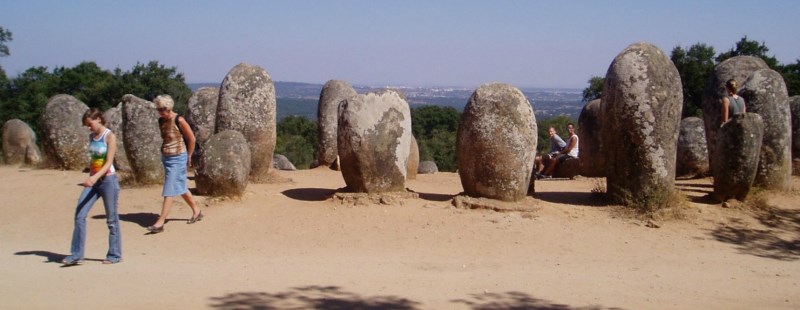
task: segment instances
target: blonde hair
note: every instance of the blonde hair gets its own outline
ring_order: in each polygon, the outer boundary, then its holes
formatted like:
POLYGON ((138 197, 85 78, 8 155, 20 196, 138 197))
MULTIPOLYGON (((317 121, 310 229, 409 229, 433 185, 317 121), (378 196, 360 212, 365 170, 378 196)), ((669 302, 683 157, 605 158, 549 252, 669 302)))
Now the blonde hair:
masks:
POLYGON ((732 79, 730 79, 726 82, 725 86, 727 90, 733 93, 735 93, 739 90, 737 88, 737 84, 736 80, 732 79))
POLYGON ((170 95, 160 95, 155 98, 153 102, 156 104, 157 108, 166 108, 169 110, 173 110, 174 105, 174 101, 170 95))

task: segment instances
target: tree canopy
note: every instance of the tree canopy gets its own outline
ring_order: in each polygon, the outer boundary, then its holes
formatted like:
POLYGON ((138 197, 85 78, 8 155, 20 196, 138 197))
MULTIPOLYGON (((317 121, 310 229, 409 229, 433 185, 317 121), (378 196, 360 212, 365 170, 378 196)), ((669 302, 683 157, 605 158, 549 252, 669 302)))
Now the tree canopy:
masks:
MULTIPOLYGON (((789 96, 800 95, 800 58, 793 64, 782 65, 775 57, 768 54, 769 50, 765 43, 751 40, 744 36, 729 50, 715 56, 714 48, 704 43, 697 43, 687 48, 677 46, 672 50, 670 58, 679 72, 683 89, 684 100, 682 117, 697 116, 702 116, 702 96, 705 84, 717 65, 727 59, 737 56, 752 56, 762 58, 769 67, 782 74, 787 87, 789 96)), ((583 92, 583 98, 585 102, 601 97, 603 86, 602 82, 603 78, 594 76, 588 80, 588 85, 583 92)))
POLYGON ((131 71, 124 72, 118 68, 112 72, 102 69, 93 62, 83 62, 71 68, 65 67, 56 67, 51 71, 46 67, 32 67, 11 80, 0 81, 0 124, 15 118, 27 123, 38 133, 39 119, 49 98, 58 94, 70 94, 91 107, 96 107, 104 110, 117 105, 124 94, 131 94, 147 100, 153 100, 158 94, 170 94, 175 100, 175 111, 183 112, 192 93, 184 81, 182 73, 178 73, 176 67, 166 67, 152 60, 147 65, 137 63, 131 71))

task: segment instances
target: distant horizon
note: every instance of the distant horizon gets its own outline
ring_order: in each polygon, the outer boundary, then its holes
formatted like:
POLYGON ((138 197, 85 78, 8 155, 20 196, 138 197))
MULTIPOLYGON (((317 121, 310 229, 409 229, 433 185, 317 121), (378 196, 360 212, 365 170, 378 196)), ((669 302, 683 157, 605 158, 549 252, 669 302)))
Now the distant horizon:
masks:
MULTIPOLYGON (((356 84, 348 82, 350 84, 355 87, 381 88, 392 87, 421 88, 448 88, 465 90, 476 89, 481 85, 472 87, 468 86, 440 85, 418 85, 396 84, 386 85, 377 83, 371 84, 356 84)), ((583 91, 585 88, 555 87, 531 87, 519 86, 509 83, 507 83, 521 90, 553 90, 576 91, 583 91)), ((322 86, 328 81, 320 83, 314 82, 292 81, 273 80, 273 83, 292 83, 314 85, 318 85, 322 86)), ((188 85, 219 85, 222 81, 218 82, 184 82, 188 85)), ((486 82, 489 83, 496 83, 494 82, 486 82)))
POLYGON ((315 84, 338 78, 354 85, 393 85, 476 88, 482 84, 496 81, 528 89, 584 89, 592 76, 604 76, 613 59, 630 44, 647 41, 669 55, 675 47, 689 48, 698 42, 712 47, 717 55, 730 50, 744 37, 764 44, 781 64, 793 64, 800 59, 800 39, 795 33, 800 0, 749 1, 745 0, 603 1, 535 1, 513 0, 481 1, 442 0, 373 1, 368 0, 326 1, 221 1, 195 0, 188 7, 184 2, 147 0, 102 2, 90 0, 59 1, 35 0, 31 1, 5 1, 0 12, 0 26, 13 33, 13 40, 6 42, 11 55, 0 58, 0 64, 10 78, 32 67, 72 67, 83 61, 93 61, 102 68, 130 69, 136 64, 157 60, 161 65, 178 68, 188 83, 219 81, 238 63, 247 63, 264 68, 274 80, 293 81, 315 84))

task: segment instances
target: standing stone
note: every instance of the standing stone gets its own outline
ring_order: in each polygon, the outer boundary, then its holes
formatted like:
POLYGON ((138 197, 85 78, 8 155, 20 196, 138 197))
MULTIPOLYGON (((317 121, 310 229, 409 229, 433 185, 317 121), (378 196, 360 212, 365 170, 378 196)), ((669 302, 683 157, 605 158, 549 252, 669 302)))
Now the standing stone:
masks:
POLYGON ((530 182, 537 142, 537 126, 531 105, 522 92, 509 84, 493 83, 482 85, 473 93, 466 106, 460 120, 457 135, 456 147, 458 171, 465 193, 470 196, 491 198, 506 201, 519 201, 526 196, 530 182))
POLYGON ((273 168, 280 170, 293 171, 297 170, 296 169, 296 168, 290 160, 285 156, 281 154, 274 154, 273 159, 273 168))
POLYGON ((800 166, 797 166, 798 160, 800 160, 800 96, 793 96, 789 98, 789 103, 791 112, 792 124, 792 156, 793 162, 795 166, 793 170, 794 174, 797 175, 800 173, 800 166))
POLYGON ((126 153, 135 179, 140 184, 161 184, 164 179, 164 169, 161 160, 161 150, 162 140, 158 123, 159 116, 154 103, 137 97, 133 95, 127 94, 122 97, 122 136, 126 153))
POLYGON ((407 180, 411 179, 415 179, 418 173, 419 163, 420 163, 419 158, 419 150, 417 141, 413 135, 411 136, 410 149, 407 165, 407 180))
POLYGON ((601 177, 605 176, 605 159, 602 151, 601 134, 602 130, 601 103, 601 99, 596 99, 587 103, 583 108, 579 116, 577 133, 579 137, 580 145, 580 153, 578 158, 580 165, 580 174, 587 177, 601 177))
POLYGON ((714 167, 713 162, 716 158, 714 149, 716 145, 716 136, 721 124, 722 117, 721 102, 722 98, 728 95, 724 85, 728 79, 735 79, 740 89, 751 74, 757 70, 768 68, 767 64, 760 58, 752 56, 737 56, 728 59, 722 62, 715 67, 714 71, 709 77, 704 88, 702 99, 703 118, 704 120, 710 167, 714 167))
POLYGON ((251 154, 245 138, 239 131, 227 130, 214 135, 207 140, 199 158, 197 172, 195 180, 197 189, 200 194, 215 196, 241 196, 245 191, 251 165, 251 154))
POLYGON ((762 118, 764 123, 764 131, 758 168, 754 184, 766 189, 785 190, 791 190, 791 118, 786 85, 780 73, 770 69, 762 69, 754 72, 743 86, 740 92, 746 103, 747 111, 759 114, 762 118))
POLYGON ((231 130, 239 131, 248 142, 251 152, 251 158, 250 179, 255 182, 263 182, 267 180, 269 170, 272 166, 272 162, 276 139, 276 103, 275 90, 272 79, 266 70, 258 66, 241 63, 230 70, 221 85, 218 105, 217 109, 216 132, 231 130))
POLYGON ((433 174, 438 172, 438 168, 435 162, 433 161, 421 161, 418 170, 419 175, 420 174, 433 174))
POLYGON ((687 117, 681 121, 677 147, 676 168, 676 175, 680 177, 701 177, 709 171, 708 150, 706 140, 703 120, 697 117, 687 117))
POLYGON ((217 112, 217 107, 219 99, 219 88, 207 87, 202 87, 193 93, 188 102, 188 111, 186 119, 190 124, 195 136, 197 145, 201 146, 215 133, 215 128, 217 112))
POLYGON ((36 143, 36 136, 34 132, 28 124, 18 119, 12 119, 5 122, 2 128, 2 147, 4 163, 10 165, 25 165, 34 166, 39 165, 42 161, 41 153, 36 143))
POLYGON ((337 143, 338 113, 339 106, 342 101, 357 94, 353 87, 344 81, 338 80, 329 80, 324 86, 320 94, 317 113, 318 135, 318 164, 324 166, 329 166, 335 163, 338 153, 337 143))
POLYGON ((114 157, 114 165, 115 169, 123 179, 133 172, 128 159, 126 151, 125 151, 122 115, 122 102, 115 107, 111 108, 104 112, 103 116, 106 122, 106 127, 112 131, 116 135, 117 139, 116 138, 117 144, 116 153, 114 157))
POLYGON ((735 198, 739 200, 744 200, 748 194, 753 184, 756 175, 763 136, 764 124, 762 118, 757 114, 751 112, 732 116, 720 129, 716 147, 720 155, 714 162, 713 175, 714 196, 718 201, 723 202, 731 198, 735 198))
POLYGON ((646 210, 656 208, 670 199, 674 191, 675 161, 680 119, 683 99, 680 77, 676 68, 665 53, 655 46, 647 43, 636 43, 627 47, 613 60, 606 75, 602 101, 603 128, 602 132, 603 150, 606 157, 607 192, 613 202, 646 210))
POLYGON ((63 94, 51 97, 47 103, 42 118, 43 145, 46 156, 52 159, 57 168, 69 170, 82 170, 88 167, 89 159, 88 151, 89 137, 90 132, 82 123, 83 114, 89 109, 85 104, 72 96, 63 94))
POLYGON ((343 101, 339 113, 337 145, 342 175, 349 190, 355 192, 372 193, 404 191, 411 137, 411 119, 408 104, 399 92, 392 90, 384 90, 353 96, 343 101))

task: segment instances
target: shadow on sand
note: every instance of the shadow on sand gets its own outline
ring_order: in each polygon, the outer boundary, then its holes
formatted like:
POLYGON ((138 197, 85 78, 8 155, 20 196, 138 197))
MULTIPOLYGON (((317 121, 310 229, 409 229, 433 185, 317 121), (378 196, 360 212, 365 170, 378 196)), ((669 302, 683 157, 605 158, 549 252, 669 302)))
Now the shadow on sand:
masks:
POLYGON ((337 191, 336 189, 318 188, 296 188, 292 189, 288 189, 282 192, 285 196, 296 200, 309 201, 323 201, 329 199, 337 191))
MULTIPOLYGON (((39 256, 43 257, 47 259, 44 263, 53 263, 62 264, 62 268, 68 268, 72 267, 79 266, 79 264, 63 265, 61 261, 69 255, 56 253, 48 251, 21 251, 14 254, 17 255, 30 255, 39 256)), ((104 260, 102 259, 85 258, 84 261, 92 261, 101 262, 104 260)))
POLYGON ((757 220, 767 227, 767 229, 753 229, 741 220, 733 220, 711 231, 710 234, 718 241, 734 245, 740 253, 784 261, 795 261, 800 259, 800 210, 783 209, 775 207, 768 210, 758 212, 755 216, 757 220))
POLYGON ((586 206, 603 207, 608 205, 603 195, 589 192, 556 192, 548 191, 546 192, 538 192, 532 195, 534 198, 553 203, 586 206))
MULTIPOLYGON (((286 291, 273 293, 265 292, 241 292, 228 294, 221 297, 212 297, 210 307, 220 309, 317 309, 340 310, 350 309, 373 310, 407 310, 422 309, 420 302, 396 296, 364 296, 351 292, 346 291, 336 286, 308 286, 292 288, 286 291)), ((508 292, 506 293, 488 293, 472 294, 469 298, 450 300, 451 303, 464 305, 475 310, 515 310, 519 309, 562 310, 578 309, 589 310, 620 309, 622 308, 608 308, 600 306, 575 307, 563 304, 554 303, 533 297, 528 294, 519 292, 508 292)))
MULTIPOLYGON (((154 213, 143 213, 138 213, 119 214, 120 220, 122 221, 134 223, 142 227, 147 227, 154 224, 158 219, 159 215, 154 213)), ((94 219, 106 219, 106 217, 103 213, 99 215, 95 215, 90 218, 94 219)), ((172 221, 172 219, 167 219, 167 222, 172 221)))

